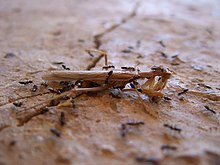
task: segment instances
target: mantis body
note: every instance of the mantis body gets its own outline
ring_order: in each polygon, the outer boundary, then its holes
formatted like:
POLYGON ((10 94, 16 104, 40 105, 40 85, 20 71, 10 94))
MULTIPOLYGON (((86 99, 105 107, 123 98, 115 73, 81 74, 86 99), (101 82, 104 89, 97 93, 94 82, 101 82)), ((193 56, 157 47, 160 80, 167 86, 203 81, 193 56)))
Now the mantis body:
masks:
MULTIPOLYGON (((127 70, 123 69, 119 70, 113 67, 109 67, 110 71, 108 70, 107 53, 103 51, 91 50, 101 53, 101 55, 105 57, 105 67, 104 65, 105 70, 97 71, 53 71, 44 75, 42 79, 49 81, 76 81, 80 80, 83 81, 83 87, 73 89, 76 91, 98 91, 107 89, 112 88, 119 88, 123 91, 134 91, 138 89, 138 91, 147 95, 151 97, 163 97, 163 94, 161 92, 165 87, 168 80, 171 76, 169 70, 162 67, 152 67, 150 72, 143 72, 135 70, 136 69, 131 70, 127 70), (142 85, 137 82, 141 79, 145 81, 142 85), (131 88, 125 88, 125 86, 130 83, 131 88)), ((126 67, 121 67, 124 68, 126 67)))

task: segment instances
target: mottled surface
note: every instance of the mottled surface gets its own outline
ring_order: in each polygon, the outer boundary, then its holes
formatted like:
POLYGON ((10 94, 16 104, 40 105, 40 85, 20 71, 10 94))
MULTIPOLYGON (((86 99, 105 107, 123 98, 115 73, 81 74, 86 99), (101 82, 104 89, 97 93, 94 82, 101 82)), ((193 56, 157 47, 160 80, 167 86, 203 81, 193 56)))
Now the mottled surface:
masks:
MULTIPOLYGON (((138 1, 126 0, 122 1, 112 0, 104 1, 56 0, 46 2, 42 0, 0 0, 0 114, 0 165, 19 164, 133 164, 167 164, 192 165, 208 164, 215 165, 220 164, 220 88, 219 84, 220 76, 220 30, 220 2, 216 0, 201 0, 193 2, 189 0, 182 1, 174 0, 159 0, 138 1), (162 65, 169 67, 173 75, 163 93, 172 100, 163 100, 158 103, 153 103, 146 99, 145 103, 149 110, 158 112, 158 118, 153 118, 146 113, 137 96, 131 93, 123 93, 119 99, 111 96, 108 91, 89 95, 85 94, 75 98, 75 108, 69 107, 50 107, 48 111, 41 115, 38 108, 31 108, 38 104, 42 105, 47 100, 53 98, 56 94, 48 93, 47 88, 41 85, 42 81, 41 77, 45 71, 56 69, 62 70, 62 66, 53 62, 62 62, 72 70, 85 70, 96 57, 91 57, 84 50, 89 48, 97 48, 105 50, 109 53, 109 62, 117 67, 124 66, 137 66, 142 70, 150 71, 150 67, 162 65), (145 122, 137 126, 122 126, 127 122, 145 122), (61 127, 59 118, 62 111, 65 115, 65 124, 61 127), (17 82, 27 80, 33 80, 32 84, 22 85, 17 82), (164 127, 164 123, 176 128, 182 132, 180 132, 164 127), (38 85, 38 91, 30 92, 34 83, 38 85), (186 88, 190 90, 180 96, 177 94, 186 88), (166 150, 166 145, 172 148, 166 150), (13 103, 17 102, 17 108, 13 103), (23 104, 18 107, 19 103, 23 104)), ((105 60, 101 59, 92 70, 100 70, 105 60)))

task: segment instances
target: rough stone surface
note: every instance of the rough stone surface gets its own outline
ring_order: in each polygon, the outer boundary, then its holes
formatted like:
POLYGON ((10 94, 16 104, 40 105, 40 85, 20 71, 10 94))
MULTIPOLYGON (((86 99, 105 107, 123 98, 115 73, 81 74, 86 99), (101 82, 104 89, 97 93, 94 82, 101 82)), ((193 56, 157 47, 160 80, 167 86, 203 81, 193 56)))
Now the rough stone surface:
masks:
MULTIPOLYGON (((193 165, 220 164, 220 88, 219 84, 220 76, 220 30, 220 2, 216 0, 181 1, 177 0, 144 1, 90 0, 54 0, 50 2, 41 0, 0 0, 0 123, 0 165, 6 165, 15 164, 19 165, 32 164, 129 164, 166 164, 193 165), (131 93, 123 93, 120 98, 113 98, 108 91, 95 94, 85 94, 75 98, 75 108, 57 106, 49 107, 49 112, 40 113, 38 105, 47 105, 46 101, 56 96, 56 94, 48 93, 47 88, 41 85, 43 81, 41 77, 47 70, 62 69, 62 65, 53 62, 62 62, 72 70, 84 70, 97 57, 92 57, 84 50, 90 48, 103 49, 109 53, 109 62, 117 67, 124 66, 137 66, 142 70, 149 71, 150 67, 162 65, 168 67, 172 71, 173 75, 164 91, 165 95, 173 100, 162 100, 158 103, 153 103, 146 99, 145 103, 150 111, 157 111, 158 118, 153 118, 145 112, 137 96, 131 93), (122 125, 128 122, 140 122, 144 122, 143 126, 126 126, 126 131, 123 132, 122 125), (65 124, 61 127, 59 118, 62 111, 65 115, 65 124), (163 125, 168 124, 182 130, 180 132, 169 129, 163 125), (23 85, 18 83, 24 80, 32 80, 33 84, 23 85), (34 84, 38 85, 38 91, 30 92, 34 84), (178 95, 185 88, 190 90, 184 94, 178 95), (164 149, 165 144, 174 148, 164 149), (20 108, 12 103, 21 103, 20 108)), ((101 59, 92 70, 100 70, 105 60, 101 59)))

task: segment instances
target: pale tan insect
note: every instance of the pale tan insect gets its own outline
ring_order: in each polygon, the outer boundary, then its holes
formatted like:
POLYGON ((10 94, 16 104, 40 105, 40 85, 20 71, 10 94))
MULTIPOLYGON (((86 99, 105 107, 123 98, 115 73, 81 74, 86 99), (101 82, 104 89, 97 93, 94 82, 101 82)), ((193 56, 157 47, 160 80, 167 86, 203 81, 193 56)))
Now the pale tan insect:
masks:
MULTIPOLYGON (((39 114, 46 112, 48 106, 53 106, 58 105, 58 107, 62 107, 69 106, 72 102, 74 98, 85 92, 93 91, 95 92, 107 90, 113 88, 117 88, 123 91, 132 91, 136 92, 146 112, 153 117, 157 118, 158 115, 154 113, 157 113, 150 106, 146 104, 141 97, 140 92, 147 95, 151 98, 161 98, 164 96, 162 91, 165 87, 167 82, 171 75, 168 69, 164 69, 163 67, 152 67, 150 72, 142 72, 131 67, 122 67, 122 69, 115 69, 115 67, 111 65, 109 67, 107 59, 107 54, 105 51, 93 50, 88 50, 93 52, 94 51, 100 53, 100 55, 97 59, 101 57, 105 57, 105 65, 101 71, 72 71, 68 70, 62 71, 53 71, 46 73, 43 77, 49 84, 54 81, 58 81, 60 85, 62 81, 63 82, 68 84, 74 82, 82 82, 81 86, 77 85, 74 87, 67 90, 61 91, 50 89, 55 93, 57 93, 57 95, 50 98, 41 103, 33 105, 32 107, 26 108, 17 115, 18 125, 22 125, 28 121, 33 117, 39 114), (70 98, 68 101, 64 98, 70 98), (61 104, 62 100, 66 100, 61 104), (141 82, 138 80, 143 80, 141 82), (130 84, 130 86, 126 84, 130 84)), ((90 66, 94 66, 93 62, 90 66)))
MULTIPOLYGON (((163 97, 162 89, 166 86, 167 80, 170 78, 171 74, 169 70, 162 67, 152 67, 150 72, 143 72, 135 70, 116 69, 113 67, 108 67, 107 54, 105 51, 95 50, 87 50, 87 51, 100 53, 100 55, 105 57, 105 67, 104 65, 105 70, 99 71, 67 71, 69 70, 63 71, 52 71, 44 75, 42 79, 49 81, 73 81, 82 80, 84 85, 79 88, 75 88, 71 91, 100 91, 112 88, 118 88, 124 91, 139 91, 151 97, 163 97), (126 84, 130 84, 128 83, 133 83, 133 88, 125 88, 126 84), (142 85, 136 82, 141 79, 145 81, 142 85), (107 70, 110 69, 110 71, 107 70)), ((126 68, 125 66, 121 68, 126 68)))

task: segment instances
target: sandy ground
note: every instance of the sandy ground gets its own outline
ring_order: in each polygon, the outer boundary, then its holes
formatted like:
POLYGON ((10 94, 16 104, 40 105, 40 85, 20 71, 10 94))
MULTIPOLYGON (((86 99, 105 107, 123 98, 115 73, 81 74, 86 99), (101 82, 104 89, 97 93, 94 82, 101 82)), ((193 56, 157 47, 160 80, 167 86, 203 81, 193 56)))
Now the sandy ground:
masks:
MULTIPOLYGON (((220 164, 220 88, 219 84, 220 76, 220 30, 220 2, 216 0, 201 0, 193 2, 189 0, 182 1, 174 0, 159 0, 138 1, 126 0, 122 1, 112 0, 101 1, 83 0, 55 0, 46 2, 42 0, 0 0, 0 114, 0 165, 51 164, 129 164, 148 164, 211 165, 220 164), (75 107, 52 106, 44 113, 38 108, 47 104, 47 100, 56 97, 56 94, 48 92, 47 87, 40 85, 43 81, 41 76, 51 69, 63 70, 60 61, 72 70, 86 70, 98 55, 91 56, 84 51, 89 48, 102 49, 109 53, 109 62, 116 67, 127 66, 137 66, 143 71, 149 71, 152 66, 167 66, 172 72, 172 77, 163 93, 172 100, 164 99, 157 103, 151 102, 146 96, 145 103, 150 112, 157 112, 157 117, 153 119, 145 110, 138 97, 134 94, 129 92, 120 94, 120 98, 115 98, 107 91, 94 94, 84 94, 74 99, 75 107), (31 79, 33 83, 23 85, 18 82, 31 79), (61 114, 65 114, 65 122, 63 126, 60 121, 61 114), (129 122, 138 122, 143 123, 135 126, 125 124, 129 122), (34 93, 32 89, 35 83, 39 89, 34 93), (179 95, 177 94, 185 89, 189 89, 186 93, 179 95)), ((105 60, 101 59, 91 70, 101 70, 105 60)))

